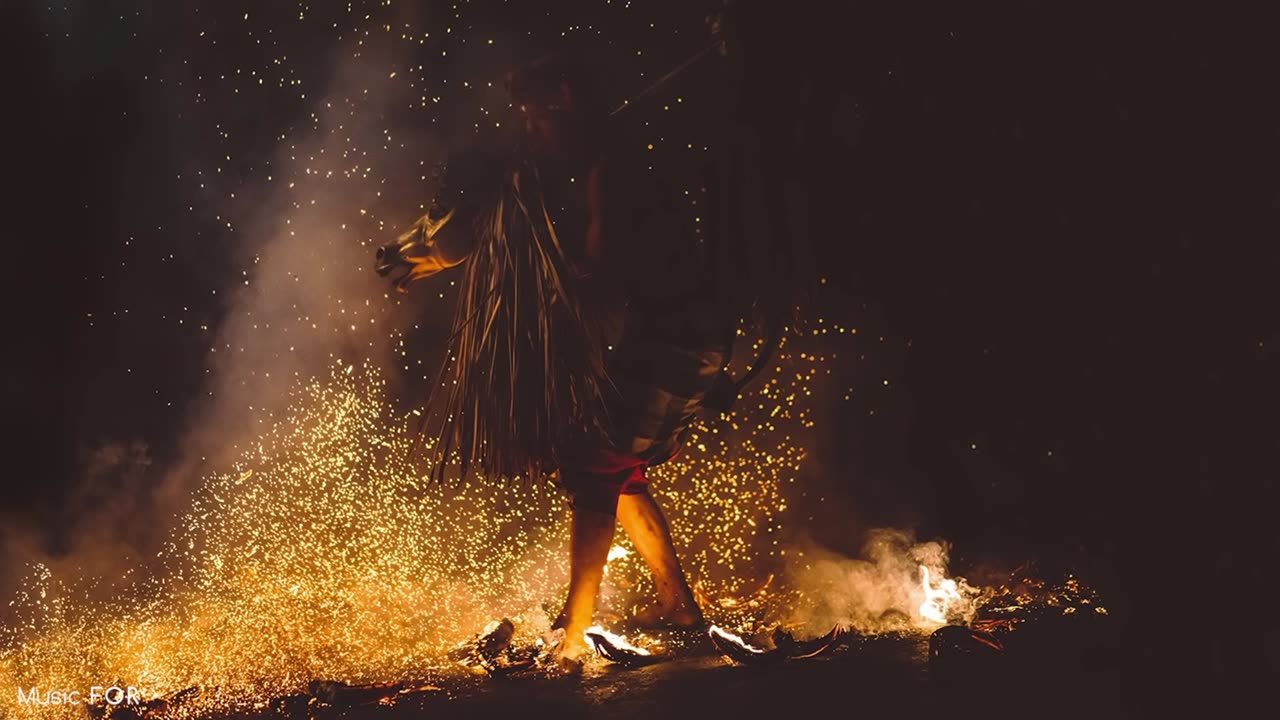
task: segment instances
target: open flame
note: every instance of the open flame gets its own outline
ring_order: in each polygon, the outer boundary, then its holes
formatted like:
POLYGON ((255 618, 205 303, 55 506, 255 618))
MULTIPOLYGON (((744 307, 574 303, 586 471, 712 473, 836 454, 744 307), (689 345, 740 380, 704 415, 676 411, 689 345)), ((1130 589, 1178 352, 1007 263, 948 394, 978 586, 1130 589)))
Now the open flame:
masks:
POLYGON ((754 654, 763 654, 767 651, 754 646, 738 635, 723 629, 716 625, 711 625, 708 631, 711 635, 731 643, 740 647, 743 651, 754 654))
POLYGON ((965 598, 961 595, 957 582, 948 578, 943 578, 936 588, 931 585, 929 569, 921 564, 921 582, 925 597, 918 610, 919 614, 928 621, 939 624, 945 624, 949 615, 949 611, 958 604, 965 602, 965 598))
POLYGON ((628 557, 632 552, 621 545, 613 545, 608 552, 606 563, 603 569, 604 576, 609 576, 610 565, 616 560, 628 557))
POLYGON ((648 649, 633 644, 628 641, 626 637, 609 632, 600 625, 594 625, 584 630, 584 638, 587 642, 589 646, 594 646, 589 636, 591 634, 597 634, 605 638, 610 644, 619 649, 636 653, 642 655, 648 656, 652 654, 648 649))

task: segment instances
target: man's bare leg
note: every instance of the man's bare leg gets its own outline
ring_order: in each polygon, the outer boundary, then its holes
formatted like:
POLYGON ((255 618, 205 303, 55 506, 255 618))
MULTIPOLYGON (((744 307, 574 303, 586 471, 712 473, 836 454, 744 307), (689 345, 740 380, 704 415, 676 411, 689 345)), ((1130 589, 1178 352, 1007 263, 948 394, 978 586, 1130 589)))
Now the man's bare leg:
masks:
POLYGON ((637 615, 635 619, 643 624, 669 626, 683 628, 698 627, 703 624, 703 616, 697 605, 673 547, 669 527, 660 508, 652 496, 646 492, 620 495, 617 516, 632 542, 649 567, 657 588, 658 602, 655 606, 637 615))
POLYGON ((568 596, 563 610, 552 627, 566 630, 560 652, 562 657, 572 660, 580 657, 589 650, 583 633, 592 623, 596 599, 603 576, 603 571, 615 529, 616 515, 611 512, 581 508, 572 509, 570 552, 570 582, 568 596))

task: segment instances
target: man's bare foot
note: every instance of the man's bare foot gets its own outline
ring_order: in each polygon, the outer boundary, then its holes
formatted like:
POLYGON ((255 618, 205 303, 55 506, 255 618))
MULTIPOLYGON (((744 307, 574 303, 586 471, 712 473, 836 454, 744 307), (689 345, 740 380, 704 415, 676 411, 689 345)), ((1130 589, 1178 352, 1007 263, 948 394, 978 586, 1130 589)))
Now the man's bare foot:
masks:
POLYGON ((626 621, 627 625, 641 629, 672 629, 685 630, 702 629, 705 625, 705 620, 699 608, 694 604, 688 603, 671 607, 656 603, 636 612, 626 621))
POLYGON ((594 652, 588 644, 585 637, 585 628, 571 632, 567 616, 563 613, 551 624, 552 632, 559 638, 552 649, 553 655, 557 664, 562 670, 573 671, 581 670, 583 663, 594 652))
POLYGON ((573 673, 580 672, 587 659, 589 659, 593 651, 588 645, 583 631, 573 633, 565 632, 559 641, 551 650, 556 666, 563 671, 573 673))

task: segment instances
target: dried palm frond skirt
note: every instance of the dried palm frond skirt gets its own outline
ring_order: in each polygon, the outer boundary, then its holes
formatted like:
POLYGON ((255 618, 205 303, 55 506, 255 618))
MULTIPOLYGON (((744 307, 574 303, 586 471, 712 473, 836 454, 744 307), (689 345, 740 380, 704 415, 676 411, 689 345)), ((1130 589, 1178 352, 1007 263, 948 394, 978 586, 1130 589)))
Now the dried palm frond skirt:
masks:
POLYGON ((627 309, 616 284, 581 272, 563 246, 540 190, 536 167, 524 162, 508 175, 492 209, 477 220, 477 245, 468 259, 443 378, 432 403, 441 418, 432 477, 442 479, 447 467, 456 467, 462 476, 473 470, 488 478, 535 480, 556 475, 578 505, 605 506, 621 493, 644 490, 644 468, 673 456, 700 402, 715 384, 728 353, 721 341, 694 342, 650 330, 665 325, 653 316, 627 309))

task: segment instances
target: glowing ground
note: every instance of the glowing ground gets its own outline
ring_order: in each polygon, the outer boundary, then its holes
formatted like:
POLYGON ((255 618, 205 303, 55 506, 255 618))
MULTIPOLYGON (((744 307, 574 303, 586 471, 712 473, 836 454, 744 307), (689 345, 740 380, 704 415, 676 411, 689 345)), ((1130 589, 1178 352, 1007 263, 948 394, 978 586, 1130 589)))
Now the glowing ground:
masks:
MULTIPOLYGON (((947 673, 929 665, 926 635, 892 635, 856 639, 830 656, 763 667, 731 666, 716 654, 701 654, 633 670, 595 660, 578 676, 525 675, 496 680, 453 671, 431 679, 437 689, 405 695, 394 706, 310 707, 311 718, 398 719, 425 717, 515 717, 528 715, 580 718, 686 717, 725 718, 846 716, 863 717, 976 717, 1034 713, 1035 717, 1142 717, 1146 699, 1133 691, 1135 679, 1131 673, 1117 671, 1126 660, 1097 633, 1086 642, 1063 635, 1020 650, 997 665, 977 665, 947 673)), ((210 717, 214 718, 251 718, 308 717, 306 706, 295 704, 292 717, 282 702, 279 710, 210 717)))
MULTIPOLYGON (((821 635, 837 624, 854 629, 846 642, 823 657, 745 668, 731 667, 697 634, 665 663, 627 670, 593 658, 580 678, 531 671, 494 679, 450 660, 450 652, 498 616, 516 620, 514 646, 529 647, 545 630, 565 580, 563 502, 555 491, 497 490, 486 484, 423 487, 407 461, 412 416, 397 416, 384 401, 384 382, 373 367, 338 363, 330 378, 299 385, 291 411, 250 445, 232 471, 208 478, 160 557, 159 571, 104 592, 95 579, 33 567, 30 587, 10 604, 22 620, 0 639, 0 678, 12 687, 75 687, 91 677, 139 687, 145 700, 175 699, 168 711, 149 718, 414 717, 429 706, 432 714, 516 713, 533 702, 573 715, 631 716, 659 708, 786 714, 868 686, 897 703, 933 703, 927 651, 929 633, 945 622, 972 621, 981 601, 997 633, 1013 629, 1001 612, 1106 623, 1100 598, 1071 580, 1062 588, 1015 582, 1009 587, 978 588, 947 578, 945 547, 890 530, 873 536, 860 560, 779 542, 778 533, 809 421, 805 401, 824 361, 821 356, 785 353, 771 377, 719 428, 695 432, 687 452, 660 470, 658 495, 676 525, 678 543, 709 621, 738 632, 782 625, 802 639, 821 635), (351 684, 394 683, 423 690, 399 695, 394 705, 364 706, 350 698, 315 706, 313 681, 351 684)), ((644 565, 622 539, 611 553, 597 617, 610 628, 650 592, 644 565)), ((13 704, 11 695, 0 702, 5 717, 82 717, 81 708, 13 704)), ((946 673, 992 670, 982 656, 945 667, 946 673)), ((1060 639, 1027 645, 1060 657, 1060 639)), ((992 682, 1027 689, 1036 683, 1008 681, 1006 668, 992 682)), ((1037 637, 1020 626, 1009 638, 1037 637)), ((634 635, 632 641, 651 645, 656 638, 634 635)), ((1057 634, 1079 643, 1076 630, 1057 634)))

